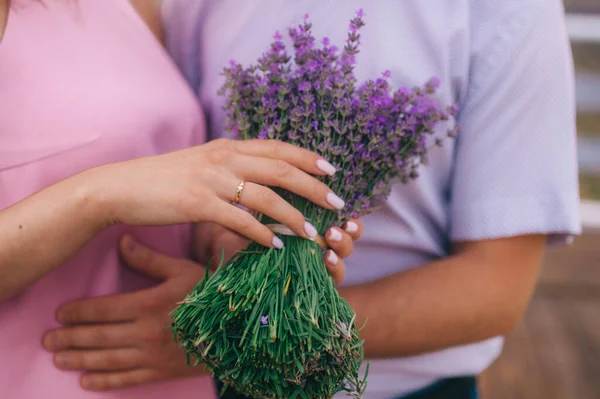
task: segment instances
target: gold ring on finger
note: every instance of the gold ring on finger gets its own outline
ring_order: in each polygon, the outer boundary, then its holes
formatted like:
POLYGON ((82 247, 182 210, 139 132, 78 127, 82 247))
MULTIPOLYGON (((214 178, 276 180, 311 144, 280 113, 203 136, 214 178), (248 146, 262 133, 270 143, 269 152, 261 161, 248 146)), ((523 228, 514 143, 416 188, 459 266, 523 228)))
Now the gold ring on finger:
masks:
POLYGON ((235 203, 238 204, 240 203, 241 198, 245 185, 245 181, 241 180, 237 187, 237 188, 235 196, 235 203))

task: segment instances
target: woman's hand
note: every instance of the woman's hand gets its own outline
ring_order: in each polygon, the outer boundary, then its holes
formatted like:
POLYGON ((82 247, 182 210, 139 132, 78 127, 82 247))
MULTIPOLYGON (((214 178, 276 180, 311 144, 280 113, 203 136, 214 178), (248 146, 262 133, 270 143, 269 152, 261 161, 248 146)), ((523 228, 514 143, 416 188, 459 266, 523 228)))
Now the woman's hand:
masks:
POLYGON ((332 165, 312 152, 284 143, 272 141, 246 141, 217 140, 204 145, 163 155, 107 165, 88 170, 54 184, 0 212, 0 303, 39 279, 70 258, 98 232, 114 223, 124 223, 136 225, 165 225, 205 221, 216 222, 265 246, 281 247, 282 243, 272 232, 253 217, 232 204, 240 181, 247 181, 239 199, 241 204, 267 215, 287 226, 300 236, 307 238, 316 232, 301 213, 265 186, 278 186, 298 194, 327 209, 341 208, 345 203, 311 174, 319 176, 336 173, 332 165))
MULTIPOLYGON (((226 262, 234 256, 237 252, 246 248, 249 244, 249 240, 217 224, 211 223, 202 223, 194 226, 193 235, 193 250, 194 258, 202 264, 216 267, 221 260, 226 262)), ((363 225, 361 221, 353 219, 345 223, 343 228, 333 227, 327 231, 324 238, 327 245, 330 249, 324 253, 326 265, 336 284, 341 283, 345 276, 345 265, 343 259, 349 257, 354 250, 354 241, 360 238, 363 230, 363 225)))
POLYGON ((263 245, 280 248, 283 244, 273 233, 250 214, 233 205, 240 181, 246 182, 238 202, 242 205, 266 215, 287 226, 299 236, 307 238, 316 236, 316 230, 305 219, 301 213, 266 186, 277 186, 297 194, 327 209, 341 209, 345 203, 324 184, 311 175, 321 176, 335 173, 335 167, 314 153, 282 142, 263 140, 235 141, 220 139, 201 146, 159 156, 104 166, 90 172, 96 174, 93 180, 96 184, 92 196, 101 199, 104 213, 108 215, 108 223, 125 223, 135 225, 160 225, 207 221, 215 222, 241 234, 263 245))

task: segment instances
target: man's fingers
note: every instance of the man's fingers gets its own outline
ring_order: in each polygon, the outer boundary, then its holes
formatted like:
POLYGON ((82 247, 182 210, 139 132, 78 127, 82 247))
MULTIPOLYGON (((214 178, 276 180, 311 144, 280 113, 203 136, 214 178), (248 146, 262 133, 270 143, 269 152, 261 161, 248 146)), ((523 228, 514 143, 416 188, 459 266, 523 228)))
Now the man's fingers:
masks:
POLYGON ((152 296, 152 287, 151 289, 129 293, 80 300, 67 303, 57 310, 57 319, 61 324, 66 325, 94 323, 106 323, 123 322, 132 320, 140 313, 139 306, 146 302, 148 296, 152 296), (144 295, 149 292, 151 295, 144 295))
POLYGON ((350 256, 354 250, 354 242, 351 236, 347 233, 337 227, 333 227, 327 231, 325 236, 326 242, 330 248, 334 250, 336 254, 342 258, 346 258, 350 256))
POLYGON ((138 338, 136 332, 136 326, 132 323, 124 323, 122 324, 107 324, 80 326, 60 328, 50 331, 45 334, 42 342, 45 349, 54 352, 63 351, 67 349, 102 348, 119 348, 123 347, 134 346, 138 338))
POLYGON ((69 350, 56 353, 54 357, 54 363, 59 369, 68 370, 128 370, 139 366, 142 362, 141 352, 136 348, 119 348, 117 349, 93 350, 69 350))
POLYGON ((353 240, 358 240, 361 236, 363 232, 364 228, 363 224, 360 220, 356 219, 350 219, 345 223, 343 227, 345 232, 350 235, 353 240))
POLYGON ((169 377, 166 373, 157 370, 149 369, 135 369, 133 370, 118 372, 91 372, 83 374, 80 380, 80 384, 85 390, 94 391, 102 391, 122 388, 139 385, 151 382, 162 380, 169 377))
POLYGON ((330 274, 334 280, 335 284, 340 284, 344 280, 346 272, 345 267, 344 261, 332 250, 328 250, 325 254, 325 262, 328 270, 330 274))
POLYGON ((181 260, 172 258, 157 252, 139 243, 129 235, 125 235, 121 240, 120 245, 121 253, 126 263, 133 269, 158 281, 163 281, 174 275, 181 263, 181 260))

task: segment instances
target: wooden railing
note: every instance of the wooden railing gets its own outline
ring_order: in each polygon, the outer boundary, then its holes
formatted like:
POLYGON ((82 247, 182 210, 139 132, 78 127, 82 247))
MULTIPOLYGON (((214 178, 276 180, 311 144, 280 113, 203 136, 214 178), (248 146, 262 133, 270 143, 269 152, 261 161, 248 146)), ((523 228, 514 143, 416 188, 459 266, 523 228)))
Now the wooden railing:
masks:
POLYGON ((598 12, 596 13, 567 13, 567 26, 571 40, 574 42, 585 42, 600 43, 600 6, 595 6, 598 12))

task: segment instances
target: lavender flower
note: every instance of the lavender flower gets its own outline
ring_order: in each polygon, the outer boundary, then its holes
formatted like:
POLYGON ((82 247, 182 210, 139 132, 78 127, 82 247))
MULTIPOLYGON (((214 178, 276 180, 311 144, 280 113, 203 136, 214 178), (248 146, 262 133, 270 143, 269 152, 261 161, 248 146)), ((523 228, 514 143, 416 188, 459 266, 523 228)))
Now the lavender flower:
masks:
MULTIPOLYGON (((339 169, 335 175, 322 177, 323 181, 346 201, 346 207, 339 211, 326 210, 280 188, 272 188, 294 206, 322 233, 332 226, 368 213, 381 206, 389 195, 393 184, 417 178, 420 166, 426 162, 429 149, 459 132, 452 120, 458 113, 457 106, 441 107, 433 97, 442 82, 434 76, 420 88, 397 87, 389 69, 374 79, 359 83, 353 73, 361 40, 364 13, 360 9, 351 20, 343 49, 334 46, 327 37, 317 41, 311 32, 312 25, 307 14, 301 24, 288 30, 294 48, 289 54, 279 32, 275 33, 271 44, 255 65, 244 67, 233 60, 224 71, 225 81, 220 93, 225 96, 226 130, 243 139, 277 139, 315 151, 339 169)), ((274 251, 254 243, 200 283, 195 290, 173 315, 175 335, 185 349, 208 365, 213 375, 225 385, 253 397, 284 398, 332 397, 344 389, 355 397, 361 397, 367 380, 358 377, 363 354, 354 312, 346 301, 340 297, 327 273, 318 244, 299 237, 282 236, 286 251, 274 251)), ((262 223, 276 223, 263 215, 262 223)))
MULTIPOLYGON (((295 69, 282 43, 282 36, 277 33, 269 51, 259 60, 259 65, 244 68, 236 63, 225 69, 226 82, 221 93, 227 95, 228 131, 241 132, 244 138, 278 139, 316 151, 346 173, 345 178, 337 176, 325 178, 326 182, 346 199, 347 207, 335 217, 327 217, 329 225, 367 213, 372 202, 367 199, 389 195, 389 186, 396 181, 404 182, 416 178, 418 166, 426 161, 426 153, 429 147, 427 136, 435 133, 438 124, 456 115, 455 107, 441 109, 431 96, 440 87, 440 79, 434 76, 421 88, 400 87, 392 92, 390 88, 391 71, 384 71, 381 78, 363 83, 358 88, 352 72, 360 40, 360 29, 364 26, 362 9, 351 21, 344 50, 339 55, 327 37, 321 40, 322 48, 316 47, 307 15, 302 24, 288 30, 293 42, 295 69)), ((449 127, 448 136, 454 137, 457 128, 449 127)), ((431 144, 440 144, 443 138, 434 138, 431 144)), ((316 210, 318 216, 324 212, 316 210)))

